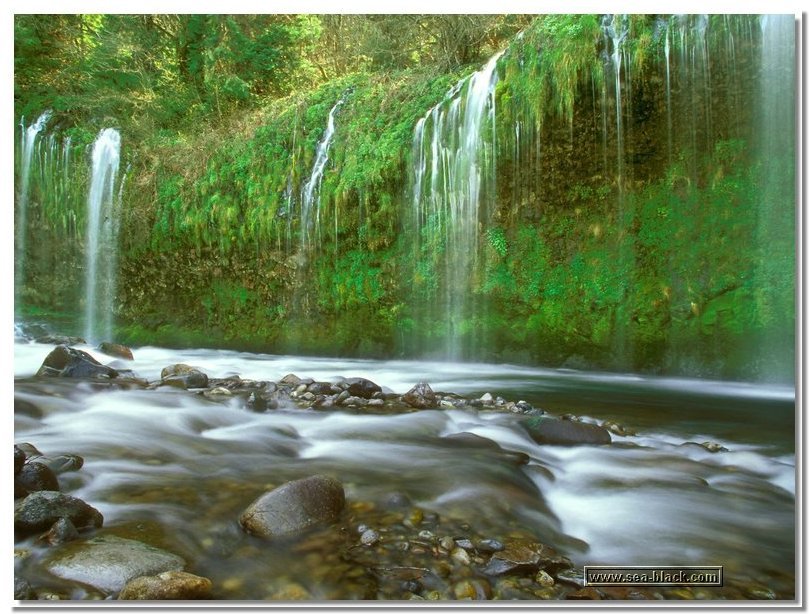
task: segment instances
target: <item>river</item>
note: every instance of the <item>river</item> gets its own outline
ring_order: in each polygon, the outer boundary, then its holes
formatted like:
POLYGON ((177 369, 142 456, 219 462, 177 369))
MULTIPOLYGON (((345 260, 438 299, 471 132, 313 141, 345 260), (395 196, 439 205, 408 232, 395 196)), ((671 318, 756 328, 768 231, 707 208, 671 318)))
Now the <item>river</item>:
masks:
MULTIPOLYGON (((466 529, 494 539, 521 532, 553 545, 577 565, 719 565, 739 583, 760 583, 782 598, 794 598, 795 534, 795 389, 787 386, 557 370, 504 365, 298 357, 203 349, 132 348, 136 360, 126 365, 151 382, 160 378, 161 368, 174 363, 194 364, 210 376, 279 381, 287 372, 321 381, 360 375, 401 395, 417 382, 428 381, 433 389, 476 398, 487 392, 515 401, 523 399, 554 414, 570 412, 592 421, 616 421, 637 434, 613 437, 610 447, 537 445, 510 413, 479 410, 429 410, 393 415, 359 411, 282 408, 264 413, 250 412, 238 398, 216 401, 179 389, 116 389, 68 379, 32 377, 53 346, 19 340, 14 347, 15 398, 37 407, 15 413, 15 443, 30 442, 46 455, 74 453, 86 459, 81 471, 59 475, 62 490, 89 502, 104 515, 104 530, 150 542, 182 555, 193 572, 213 579, 216 599, 257 600, 288 597, 285 586, 294 585, 307 600, 367 598, 370 591, 357 563, 337 555, 348 537, 322 533, 301 543, 267 545, 241 532, 237 523, 240 512, 262 492, 296 478, 322 473, 337 477, 345 486, 349 521, 384 524, 392 513, 384 505, 396 494, 455 532, 466 529), (466 432, 493 440, 507 453, 449 443, 447 436, 466 432), (696 444, 711 441, 728 449, 714 453, 696 444), (514 463, 511 451, 528 455, 528 463, 514 463)), ((27 577, 47 581, 47 573, 37 567, 44 550, 30 539, 22 544, 33 552, 21 566, 27 577)), ((106 364, 114 360, 87 346, 79 346, 106 364)), ((442 527, 424 522, 436 533, 442 527)))

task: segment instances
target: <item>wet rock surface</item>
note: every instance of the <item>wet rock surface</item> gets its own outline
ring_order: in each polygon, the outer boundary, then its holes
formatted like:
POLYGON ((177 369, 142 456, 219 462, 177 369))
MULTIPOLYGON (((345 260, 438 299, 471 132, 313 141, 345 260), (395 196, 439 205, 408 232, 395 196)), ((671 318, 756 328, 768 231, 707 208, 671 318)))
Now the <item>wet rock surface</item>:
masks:
POLYGON ((75 581, 91 586, 107 593, 113 593, 122 590, 127 582, 135 578, 183 568, 186 562, 176 555, 138 541, 108 535, 96 537, 82 542, 73 542, 63 546, 47 559, 45 566, 48 571, 59 578, 75 581))
POLYGON ((14 525, 16 531, 24 535, 48 530, 53 524, 61 519, 68 519, 78 530, 101 527, 103 523, 103 517, 99 511, 78 498, 55 491, 41 491, 30 494, 15 504, 14 525))
POLYGON ((181 571, 167 571, 154 576, 141 576, 128 581, 118 596, 118 600, 192 600, 209 599, 211 595, 212 583, 210 579, 181 571))
POLYGON ((531 437, 536 443, 555 445, 577 445, 582 444, 605 445, 611 443, 611 438, 608 430, 598 425, 570 420, 563 420, 542 416, 526 419, 523 424, 531 437))
POLYGON ((118 376, 118 372, 114 369, 103 365, 88 353, 65 345, 59 345, 46 357, 36 376, 52 376, 78 378, 114 378, 118 376))
POLYGON ((345 495, 342 484, 336 480, 327 476, 318 475, 287 483, 264 494, 251 504, 241 515, 239 521, 244 530, 253 535, 266 538, 286 537, 300 533, 316 525, 337 521, 345 505, 345 495))

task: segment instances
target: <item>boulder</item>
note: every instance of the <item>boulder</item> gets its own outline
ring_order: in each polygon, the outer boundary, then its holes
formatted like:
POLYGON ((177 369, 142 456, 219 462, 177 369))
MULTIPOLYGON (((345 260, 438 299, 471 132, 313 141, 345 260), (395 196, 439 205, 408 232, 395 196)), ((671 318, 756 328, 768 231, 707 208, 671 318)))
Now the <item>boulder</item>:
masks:
POLYGON ((21 501, 15 504, 14 525, 16 530, 23 534, 30 534, 47 530, 61 518, 69 519, 77 529, 96 528, 101 527, 103 523, 103 517, 100 512, 80 499, 55 491, 40 491, 29 494, 21 501))
POLYGON ((375 383, 369 380, 358 377, 356 378, 347 378, 346 382, 348 385, 347 390, 350 395, 367 399, 373 398, 374 394, 382 391, 381 387, 375 383))
POLYGON ((54 472, 47 466, 39 462, 34 461, 30 461, 25 463, 19 473, 15 478, 15 484, 20 486, 29 492, 40 491, 59 491, 59 482, 54 472))
POLYGON ((62 546, 46 560, 45 567, 51 574, 64 579, 84 583, 107 593, 114 593, 122 590, 129 580, 142 576, 147 576, 174 570, 181 570, 185 564, 184 560, 179 556, 141 542, 110 535, 106 535, 79 542, 72 542, 62 546))
POLYGON ((301 379, 294 374, 291 373, 284 376, 279 382, 279 384, 287 386, 296 386, 301 383, 301 379))
POLYGON ((307 387, 307 391, 315 395, 326 395, 339 394, 342 390, 338 387, 326 382, 314 382, 307 387))
POLYGON ((65 345, 59 345, 46 357, 36 375, 41 376, 54 376, 78 378, 114 378, 118 376, 118 372, 114 369, 100 363, 88 353, 65 345))
POLYGON ((402 401, 413 408, 422 409, 435 407, 437 402, 435 394, 427 382, 419 382, 406 393, 402 397, 402 401))
POLYGON ((522 422, 526 429, 533 440, 541 444, 564 445, 592 444, 603 445, 611 443, 611 437, 607 429, 597 425, 569 420, 561 420, 543 416, 538 416, 522 422))
POLYGON ((290 536, 300 533, 311 527, 336 521, 340 516, 345 505, 345 496, 342 484, 329 476, 317 475, 308 478, 292 481, 264 494, 251 504, 242 514, 239 521, 245 531, 256 536, 267 538, 290 536))
POLYGON ((23 449, 16 445, 14 447, 14 472, 15 476, 20 472, 24 464, 26 459, 26 455, 23 449))
POLYGON ((161 385, 167 385, 184 389, 195 388, 204 388, 208 386, 208 375, 196 368, 182 363, 178 363, 164 368, 161 372, 161 385))
POLYGON ((123 345, 109 342, 102 342, 97 349, 105 354, 116 357, 128 360, 134 360, 134 358, 131 349, 123 345))
POLYGON ((118 597, 119 600, 186 600, 209 599, 211 595, 212 583, 209 579, 181 571, 167 571, 154 576, 140 576, 129 581, 121 591, 118 597))

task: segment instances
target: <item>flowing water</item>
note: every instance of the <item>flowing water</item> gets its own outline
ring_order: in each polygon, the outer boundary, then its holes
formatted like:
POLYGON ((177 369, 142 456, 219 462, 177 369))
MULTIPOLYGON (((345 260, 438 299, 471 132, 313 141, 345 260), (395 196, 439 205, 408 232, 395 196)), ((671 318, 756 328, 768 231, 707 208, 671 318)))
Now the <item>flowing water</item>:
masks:
POLYGON ((310 176, 302 189, 301 202, 301 212, 300 231, 301 251, 305 256, 312 248, 312 244, 320 241, 320 222, 321 218, 320 201, 320 188, 322 180, 328 161, 328 154, 335 132, 335 114, 344 101, 340 99, 332 108, 329 113, 326 129, 317 147, 315 159, 310 176))
MULTIPOLYGON (((613 445, 564 447, 534 443, 514 414, 480 410, 429 410, 393 415, 283 407, 266 413, 251 413, 240 400, 213 401, 192 392, 170 389, 117 389, 59 378, 32 378, 51 346, 19 340, 15 347, 15 442, 30 442, 46 455, 74 453, 85 457, 82 470, 60 475, 62 490, 89 502, 104 514, 104 530, 166 548, 186 558, 188 570, 213 580, 215 598, 228 600, 284 598, 290 585, 309 600, 379 597, 364 579, 364 568, 353 563, 359 522, 380 530, 394 513, 385 504, 398 492, 424 512, 424 524, 437 534, 467 531, 500 540, 518 531, 555 546, 576 564, 665 565, 722 565, 731 583, 762 583, 783 599, 794 596, 795 528, 795 393, 792 387, 529 368, 506 365, 333 359, 241 353, 231 351, 134 348, 133 371, 149 380, 157 380, 163 367, 180 361, 199 367, 212 377, 232 376, 277 381, 289 372, 331 382, 342 376, 364 376, 400 394, 422 379, 438 390, 478 397, 485 391, 512 400, 524 399, 555 414, 572 412, 589 420, 615 420, 636 431, 636 435, 613 436, 613 445), (328 531, 291 543, 265 542, 241 533, 236 520, 243 509, 265 490, 318 472, 334 476, 345 485, 348 507, 345 520, 350 532, 328 531), (503 450, 456 444, 447 436, 469 432, 497 443, 503 450), (713 453, 695 443, 718 442, 729 451, 713 453), (528 464, 514 464, 511 453, 527 454, 528 464), (440 523, 427 524, 437 513, 440 523)), ((44 551, 30 540, 23 545, 33 551, 20 570, 35 585, 49 580, 37 564, 44 551)), ((378 557, 377 565, 394 565, 400 553, 380 549, 355 555, 378 557)), ((84 346, 104 363, 112 360, 84 346)))
POLYGON ((477 273, 481 224, 487 219, 487 207, 494 194, 496 137, 494 130, 495 105, 494 92, 498 80, 497 63, 503 51, 492 57, 483 68, 456 84, 446 95, 443 101, 430 110, 416 125, 412 149, 413 165, 410 193, 412 198, 415 259, 422 271, 429 269, 439 278, 421 323, 445 321, 448 329, 443 347, 447 357, 455 359, 468 358, 475 348, 474 331, 464 329, 462 324, 475 310, 472 299, 472 280, 477 273))
POLYGON ((88 210, 88 220, 85 251, 86 262, 85 269, 85 339, 92 341, 101 341, 112 339, 113 307, 116 288, 117 266, 117 239, 119 223, 115 185, 120 159, 120 135, 116 129, 108 128, 100 132, 93 146, 92 161, 92 175, 87 204, 88 210))
POLYGON ((31 171, 37 137, 45 127, 52 114, 50 110, 42 113, 36 122, 26 128, 22 120, 20 125, 21 129, 20 156, 21 156, 17 206, 15 254, 15 301, 19 302, 19 291, 24 284, 27 223, 29 194, 31 171))

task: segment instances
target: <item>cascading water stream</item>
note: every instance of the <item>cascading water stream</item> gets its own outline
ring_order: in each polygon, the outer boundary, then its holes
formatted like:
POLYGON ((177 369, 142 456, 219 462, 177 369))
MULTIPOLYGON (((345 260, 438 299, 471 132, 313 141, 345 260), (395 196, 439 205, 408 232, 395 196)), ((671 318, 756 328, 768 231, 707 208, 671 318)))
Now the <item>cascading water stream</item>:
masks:
POLYGON ((320 242, 320 188, 322 180, 328 161, 328 155, 335 133, 335 115, 339 107, 345 102, 341 98, 332 108, 329 113, 326 129, 318 145, 314 162, 310 176, 302 189, 301 202, 300 235, 300 243, 301 253, 305 255, 311 250, 314 242, 320 242))
POLYGON ((21 122, 21 144, 20 181, 17 206, 17 217, 16 222, 17 226, 15 250, 15 313, 19 306, 21 289, 24 284, 27 223, 27 219, 31 169, 37 137, 45 127, 52 114, 49 109, 40 115, 36 122, 26 128, 22 119, 21 122))
POLYGON ((486 215, 486 204, 494 193, 495 147, 494 121, 495 117, 494 90, 498 79, 496 68, 501 52, 491 58, 482 69, 458 83, 448 92, 443 101, 430 110, 416 125, 412 150, 411 193, 416 252, 417 277, 420 269, 434 268, 443 292, 435 291, 424 317, 424 324, 443 322, 447 329, 443 336, 445 341, 443 353, 452 359, 470 354, 474 325, 469 319, 474 312, 470 304, 472 285, 478 263, 480 226, 486 215), (424 180, 429 168, 429 182, 424 180))
POLYGON ((100 132, 93 146, 92 161, 92 174, 87 204, 88 208, 88 219, 85 252, 86 263, 85 276, 85 338, 89 341, 112 339, 113 307, 116 287, 117 259, 117 241, 119 218, 116 198, 115 183, 120 160, 120 135, 116 129, 108 128, 100 132))

